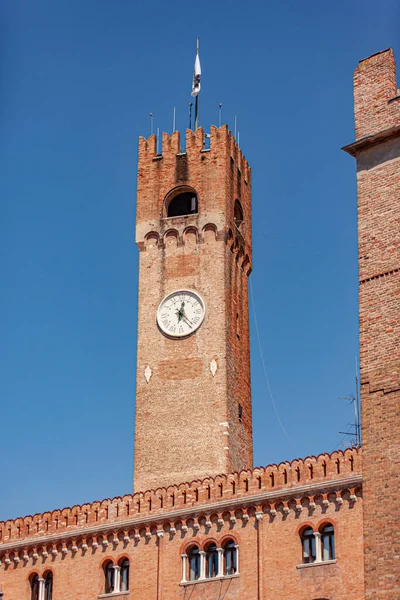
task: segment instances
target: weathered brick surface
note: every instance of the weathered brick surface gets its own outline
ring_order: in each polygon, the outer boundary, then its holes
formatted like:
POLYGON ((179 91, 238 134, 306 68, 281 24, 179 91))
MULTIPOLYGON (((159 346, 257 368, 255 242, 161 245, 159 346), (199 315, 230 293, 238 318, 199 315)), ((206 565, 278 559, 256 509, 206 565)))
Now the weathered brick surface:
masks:
POLYGON ((134 490, 142 490, 219 473, 239 470, 252 466, 252 419, 251 408, 248 303, 248 275, 251 269, 251 172, 227 127, 211 128, 210 150, 204 151, 204 130, 186 131, 186 153, 181 153, 179 131, 170 136, 163 134, 162 155, 156 156, 155 138, 140 139, 139 152, 136 240, 140 250, 136 412, 134 490), (168 339, 161 334, 156 323, 156 310, 164 296, 177 289, 192 289, 200 293, 206 304, 206 317, 200 329, 191 337, 181 340, 168 339), (181 186, 193 189, 198 193, 198 214, 166 219, 166 200, 171 191, 181 186), (243 236, 234 225, 234 203, 237 198, 241 202, 244 214, 243 236), (209 369, 212 359, 218 364, 214 377, 209 369), (152 372, 150 382, 146 381, 144 373, 148 365, 152 372), (239 404, 243 405, 243 419, 239 422, 239 404))
POLYGON ((358 142, 347 148, 357 159, 359 254, 360 363, 363 430, 365 592, 368 599, 400 599, 400 443, 400 260, 400 105, 396 83, 396 70, 392 51, 388 50, 360 62, 354 77, 356 134, 358 142))

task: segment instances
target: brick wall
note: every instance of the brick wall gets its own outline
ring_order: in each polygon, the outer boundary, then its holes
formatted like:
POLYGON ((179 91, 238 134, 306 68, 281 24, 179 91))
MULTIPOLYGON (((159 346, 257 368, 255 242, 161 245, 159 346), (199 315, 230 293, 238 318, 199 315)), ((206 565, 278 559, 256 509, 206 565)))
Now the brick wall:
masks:
POLYGON ((197 482, 196 486, 175 486, 176 501, 165 495, 163 509, 159 502, 163 489, 147 494, 128 496, 1 523, 2 540, 0 544, 0 588, 4 593, 4 600, 26 600, 30 599, 29 578, 33 572, 42 575, 50 569, 54 575, 53 600, 92 600, 104 592, 103 564, 109 559, 116 562, 126 555, 130 561, 130 592, 123 597, 165 600, 188 599, 206 600, 216 597, 232 600, 240 599, 279 600, 328 598, 334 600, 363 600, 361 451, 348 450, 331 455, 323 455, 197 482), (182 576, 181 555, 195 542, 203 549, 210 539, 219 545, 229 537, 239 545, 239 576, 180 586, 182 576), (299 533, 307 525, 317 530, 325 523, 333 523, 335 530, 336 562, 303 566, 299 533), (135 502, 140 495, 142 503, 140 514, 135 502), (150 511, 148 499, 153 499, 150 511))
POLYGON ((400 322, 399 314, 400 302, 400 105, 396 83, 396 69, 392 50, 386 50, 360 62, 355 72, 354 81, 356 142, 346 148, 357 160, 359 255, 360 367, 363 445, 365 578, 365 591, 367 600, 384 598, 389 600, 400 598, 400 501, 399 496, 400 474, 400 322))

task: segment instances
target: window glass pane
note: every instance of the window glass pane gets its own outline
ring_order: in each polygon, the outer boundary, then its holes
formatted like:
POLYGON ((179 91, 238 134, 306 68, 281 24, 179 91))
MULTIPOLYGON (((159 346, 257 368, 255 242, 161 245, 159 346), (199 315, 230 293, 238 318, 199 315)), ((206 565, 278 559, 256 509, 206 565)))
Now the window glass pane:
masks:
POLYGON ((324 535, 322 539, 323 555, 323 560, 329 560, 330 558, 330 540, 328 535, 324 535))
POLYGON ((105 569, 105 593, 110 593, 114 591, 114 566, 112 563, 108 563, 108 564, 105 569))
POLYGON ((121 591, 128 591, 129 589, 129 562, 128 560, 124 560, 121 564, 120 575, 120 587, 121 591))
POLYGON ((229 541, 224 548, 224 552, 225 574, 228 575, 232 575, 236 572, 237 568, 236 559, 236 550, 235 545, 233 541, 229 541))
POLYGON ((198 579, 200 574, 200 560, 199 549, 196 547, 190 551, 188 556, 189 562, 189 580, 193 581, 198 579))
POLYGON ((31 600, 38 600, 39 594, 39 585, 38 576, 36 575, 32 578, 31 583, 31 600))
POLYGON ((45 587, 44 600, 52 600, 52 588, 53 578, 52 573, 50 573, 46 576, 45 581, 45 587))

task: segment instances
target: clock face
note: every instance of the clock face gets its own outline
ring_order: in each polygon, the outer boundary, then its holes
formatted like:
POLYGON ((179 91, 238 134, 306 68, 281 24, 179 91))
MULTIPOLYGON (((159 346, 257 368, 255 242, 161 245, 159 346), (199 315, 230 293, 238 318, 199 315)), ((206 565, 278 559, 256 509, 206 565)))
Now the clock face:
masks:
POLYGON ((157 313, 157 323, 160 329, 166 336, 179 338, 189 336, 198 329, 204 320, 205 312, 205 304, 200 295, 193 291, 189 290, 178 290, 166 296, 160 304, 157 313))

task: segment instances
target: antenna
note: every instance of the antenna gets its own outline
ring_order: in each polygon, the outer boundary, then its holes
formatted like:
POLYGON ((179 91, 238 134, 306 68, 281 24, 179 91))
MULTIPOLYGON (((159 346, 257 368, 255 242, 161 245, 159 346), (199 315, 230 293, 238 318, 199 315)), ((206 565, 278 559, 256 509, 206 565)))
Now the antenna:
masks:
POLYGON ((153 113, 150 112, 150 135, 153 135, 153 113))
POLYGON ((175 132, 176 128, 176 107, 174 107, 173 112, 173 126, 172 133, 175 132))
POLYGON ((235 115, 234 120, 234 137, 236 140, 237 130, 237 115, 235 115))
POLYGON ((219 106, 219 127, 221 127, 222 121, 222 103, 220 103, 219 106))
POLYGON ((237 144, 239 148, 240 142, 240 133, 238 130, 237 139, 237 144))
POLYGON ((360 436, 360 428, 359 415, 358 410, 357 401, 355 397, 339 397, 339 399, 343 399, 353 403, 354 409, 354 419, 355 419, 354 423, 349 423, 350 427, 354 428, 354 430, 345 432, 341 431, 337 432, 346 436, 355 436, 355 441, 350 442, 357 447, 360 447, 361 443, 360 436))
POLYGON ((156 144, 156 155, 158 156, 160 154, 159 149, 159 127, 157 127, 157 131, 156 144))
MULTIPOLYGON (((198 117, 199 109, 198 92, 197 95, 195 97, 195 130, 197 130, 198 126, 198 117)), ((198 57, 199 53, 199 39, 197 36, 196 45, 196 58, 198 57)))
POLYGON ((358 440, 360 446, 362 442, 361 437, 361 412, 360 408, 359 387, 359 380, 358 375, 359 371, 358 366, 357 356, 355 356, 355 373, 356 391, 355 402, 356 416, 356 420, 358 424, 358 432, 357 430, 358 436, 358 440))

